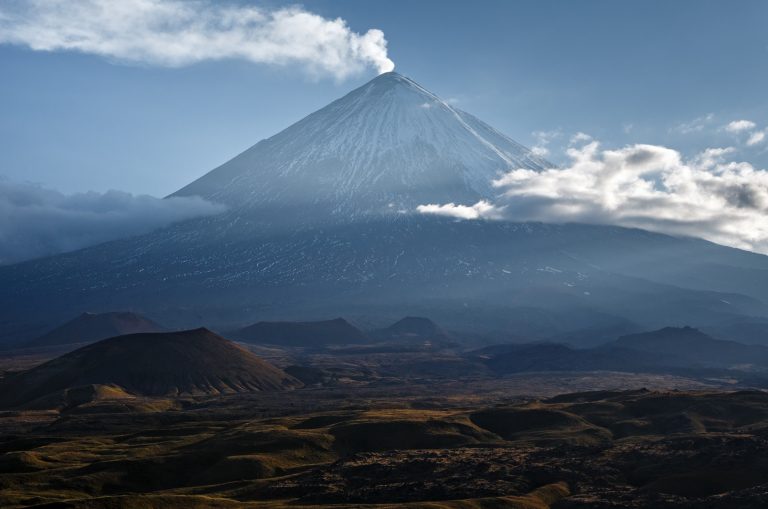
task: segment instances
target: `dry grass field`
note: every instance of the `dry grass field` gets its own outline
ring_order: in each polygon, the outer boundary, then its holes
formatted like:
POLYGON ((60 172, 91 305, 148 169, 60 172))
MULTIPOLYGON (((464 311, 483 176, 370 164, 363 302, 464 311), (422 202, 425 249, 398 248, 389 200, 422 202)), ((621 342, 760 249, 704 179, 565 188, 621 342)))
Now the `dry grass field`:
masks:
MULTIPOLYGON (((90 401, 63 409, 6 411, 0 414, 0 505, 6 507, 116 508, 263 507, 574 508, 603 507, 757 507, 768 499, 768 394, 756 391, 688 390, 636 390, 580 392, 549 397, 530 394, 510 397, 516 380, 499 380, 491 391, 492 381, 476 382, 443 397, 417 396, 411 387, 321 388, 272 393, 180 398, 128 397, 115 391, 94 391, 90 401)), ((602 376, 607 385, 653 382, 649 379, 582 373, 580 384, 591 384, 590 377, 602 376)), ((550 386, 579 383, 579 376, 540 375, 539 382, 548 377, 550 386)), ((446 394, 447 386, 426 389, 446 394)), ((536 388, 536 375, 526 381, 536 388)))

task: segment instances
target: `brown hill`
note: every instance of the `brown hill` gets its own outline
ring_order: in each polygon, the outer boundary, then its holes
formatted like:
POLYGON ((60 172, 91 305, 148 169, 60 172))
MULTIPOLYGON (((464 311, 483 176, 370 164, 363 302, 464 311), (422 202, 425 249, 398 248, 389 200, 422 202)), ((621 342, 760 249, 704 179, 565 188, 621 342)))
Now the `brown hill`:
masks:
POLYGON ((84 313, 43 335, 24 344, 24 347, 32 348, 64 345, 92 343, 104 339, 121 335, 150 332, 163 332, 166 328, 145 317, 131 312, 107 312, 98 314, 92 313, 84 313))
POLYGON ((366 334, 362 331, 342 318, 336 318, 331 320, 304 322, 269 322, 263 321, 241 329, 236 333, 237 338, 247 342, 273 344, 284 346, 319 346, 357 344, 368 341, 366 334))
POLYGON ((250 352, 204 328, 179 332, 133 334, 110 338, 74 351, 27 371, 10 376, 0 387, 0 406, 13 406, 22 405, 43 397, 76 387, 93 384, 118 386, 130 394, 145 396, 201 395, 288 389, 300 386, 300 382, 250 352))

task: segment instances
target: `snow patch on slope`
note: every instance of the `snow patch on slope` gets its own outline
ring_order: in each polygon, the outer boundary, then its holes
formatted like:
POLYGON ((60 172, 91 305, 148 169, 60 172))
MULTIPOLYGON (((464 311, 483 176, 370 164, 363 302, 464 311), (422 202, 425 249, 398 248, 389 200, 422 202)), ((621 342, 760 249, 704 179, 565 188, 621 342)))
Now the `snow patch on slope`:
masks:
POLYGON ((491 182, 513 168, 542 169, 550 165, 522 146, 468 114, 456 109, 413 81, 396 73, 385 73, 272 137, 263 141, 179 191, 177 195, 197 195, 238 208, 259 207, 279 203, 282 207, 330 204, 338 214, 353 214, 398 209, 412 210, 419 204, 456 202, 471 203, 494 198, 497 193, 491 182))

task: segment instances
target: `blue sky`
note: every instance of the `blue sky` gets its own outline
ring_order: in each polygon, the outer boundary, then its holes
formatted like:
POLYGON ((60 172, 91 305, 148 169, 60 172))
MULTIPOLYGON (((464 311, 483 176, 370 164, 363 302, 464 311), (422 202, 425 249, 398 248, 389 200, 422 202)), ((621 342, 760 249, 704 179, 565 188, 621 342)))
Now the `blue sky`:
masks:
MULTIPOLYGON (((327 18, 343 17, 353 32, 363 33, 372 28, 382 29, 397 70, 527 145, 537 145, 536 131, 561 131, 561 140, 581 130, 610 145, 641 142, 672 146, 686 153, 710 146, 734 145, 733 135, 719 128, 736 119, 751 119, 762 129, 768 122, 768 30, 768 3, 759 1, 720 2, 706 1, 491 1, 476 3, 436 1, 359 2, 326 0, 304 5, 305 9, 327 18), (712 114, 700 131, 675 127, 712 114)), ((115 189, 161 196, 171 192, 260 140, 271 135, 376 75, 372 66, 342 79, 308 73, 302 63, 278 66, 233 59, 170 67, 66 51, 44 52, 5 43, 0 49, 0 174, 18 180, 37 182, 65 192, 115 189)), ((744 147, 744 158, 761 167, 768 166, 764 147, 744 147)), ((257 6, 275 8, 294 4, 261 1, 257 6)), ((556 141, 551 144, 550 158, 558 160, 556 141)))

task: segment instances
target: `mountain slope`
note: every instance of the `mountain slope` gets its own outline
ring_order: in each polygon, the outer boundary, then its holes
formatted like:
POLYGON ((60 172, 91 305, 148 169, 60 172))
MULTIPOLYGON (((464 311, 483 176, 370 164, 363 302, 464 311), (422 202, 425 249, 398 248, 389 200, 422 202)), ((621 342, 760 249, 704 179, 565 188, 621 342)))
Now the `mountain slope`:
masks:
MULTIPOLYGON (((154 315, 173 328, 261 320, 306 320, 340 313, 351 318, 417 314, 430 317, 452 330, 505 331, 536 338, 553 337, 566 332, 600 326, 610 326, 627 319, 647 330, 677 323, 712 325, 768 314, 762 301, 754 297, 718 291, 717 280, 708 290, 694 290, 612 272, 571 255, 573 247, 584 241, 607 245, 619 238, 642 254, 649 236, 681 254, 674 263, 682 266, 697 259, 697 242, 619 228, 571 225, 520 224, 411 216, 397 221, 381 220, 263 235, 248 229, 230 229, 214 220, 193 221, 140 237, 123 240, 60 256, 0 269, 0 325, 8 336, 37 333, 34 327, 51 326, 84 309, 128 307, 154 315)), ((728 260, 733 250, 720 248, 722 258, 728 260)), ((752 271, 756 279, 764 277, 761 271, 752 271)), ((645 254, 658 257, 658 251, 645 254)))
POLYGON ((172 327, 314 319, 343 315, 381 328, 392 317, 414 314, 428 316, 449 329, 500 332, 536 339, 560 337, 572 331, 611 330, 646 330, 684 322, 701 327, 768 319, 768 258, 696 240, 608 226, 472 221, 423 216, 414 211, 417 204, 452 202, 470 204, 494 194, 490 180, 510 167, 540 168, 547 165, 524 148, 473 117, 450 106, 409 79, 388 72, 242 154, 180 190, 179 195, 197 194, 228 205, 226 213, 187 221, 151 233, 53 257, 0 268, 0 335, 7 340, 36 337, 52 326, 84 310, 106 311, 120 307, 146 312, 172 327))
POLYGON ((116 386, 131 394, 149 396, 190 395, 216 394, 286 389, 301 386, 298 381, 239 346, 205 329, 197 329, 182 332, 134 334, 110 338, 74 351, 27 371, 9 376, 0 386, 0 406, 16 406, 61 391, 88 385, 116 386))
POLYGON ((550 165, 528 150, 467 113, 461 112, 411 80, 391 71, 382 75, 270 138, 259 143, 175 193, 180 196, 196 195, 237 208, 296 207, 308 208, 325 207, 332 215, 346 218, 372 213, 393 213, 399 210, 411 210, 420 204, 430 202, 474 202, 496 195, 490 181, 511 168, 541 169, 550 165))

